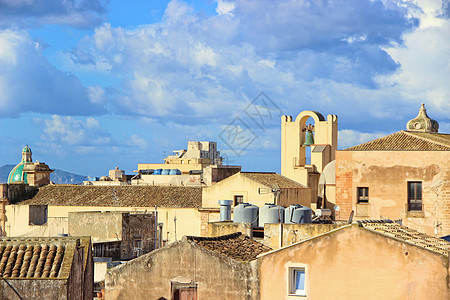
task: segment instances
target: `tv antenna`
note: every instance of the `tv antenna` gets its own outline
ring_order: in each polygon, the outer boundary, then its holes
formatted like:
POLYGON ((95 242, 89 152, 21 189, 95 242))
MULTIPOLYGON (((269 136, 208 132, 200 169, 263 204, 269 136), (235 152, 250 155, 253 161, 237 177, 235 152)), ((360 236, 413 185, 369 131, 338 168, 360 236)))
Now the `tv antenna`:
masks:
POLYGON ((272 193, 273 195, 273 204, 276 205, 279 203, 279 197, 281 193, 281 190, 278 184, 277 185, 276 183, 271 185, 271 188, 258 188, 258 194, 265 194, 272 193))

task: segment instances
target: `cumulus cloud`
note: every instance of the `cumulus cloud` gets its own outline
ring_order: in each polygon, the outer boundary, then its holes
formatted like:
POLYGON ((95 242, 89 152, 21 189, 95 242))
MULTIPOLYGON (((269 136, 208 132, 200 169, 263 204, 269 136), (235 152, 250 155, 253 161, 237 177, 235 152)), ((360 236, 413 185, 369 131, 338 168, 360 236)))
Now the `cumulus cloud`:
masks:
POLYGON ((0 91, 0 117, 16 117, 25 112, 35 112, 55 114, 66 114, 81 115, 98 114, 104 112, 102 106, 90 103, 88 92, 81 84, 78 78, 72 75, 66 74, 58 70, 47 61, 30 36, 22 31, 2 30, 0 34, 0 91))
POLYGON ((261 91, 265 91, 276 100, 287 111, 297 111, 309 108, 329 108, 331 104, 348 116, 355 116, 356 110, 343 110, 341 106, 352 107, 361 101, 361 94, 372 100, 376 107, 383 107, 393 99, 392 93, 384 100, 384 93, 377 92, 378 77, 395 72, 399 67, 399 63, 393 60, 384 48, 395 42, 401 47, 403 34, 417 27, 417 19, 410 15, 408 9, 413 6, 402 2, 364 1, 356 0, 338 4, 331 1, 286 1, 282 2, 264 1, 255 2, 242 0, 233 2, 217 1, 217 15, 206 17, 195 12, 194 8, 182 1, 170 1, 161 22, 132 29, 116 27, 106 24, 96 28, 94 35, 88 36, 67 54, 74 64, 81 68, 90 67, 123 79, 121 85, 106 91, 116 113, 183 120, 188 116, 225 124, 255 96, 261 91))
POLYGON ((78 146, 82 151, 86 147, 111 145, 112 139, 107 131, 101 127, 99 122, 97 119, 89 117, 84 120, 86 121, 79 120, 69 116, 62 116, 54 115, 49 119, 40 119, 35 121, 43 124, 43 134, 42 139, 54 144, 65 146, 78 146))
POLYGON ((100 24, 104 18, 109 0, 67 0, 63 1, 57 0, 0 0, 0 28, 25 27, 29 27, 46 24, 62 24, 79 28, 89 28, 100 24))

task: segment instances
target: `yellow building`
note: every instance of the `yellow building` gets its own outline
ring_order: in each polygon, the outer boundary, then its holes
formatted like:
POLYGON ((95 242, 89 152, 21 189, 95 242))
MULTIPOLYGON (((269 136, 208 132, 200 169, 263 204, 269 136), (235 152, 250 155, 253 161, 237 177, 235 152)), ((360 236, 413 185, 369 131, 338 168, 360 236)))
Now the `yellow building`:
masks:
POLYGON ((335 159, 335 152, 337 148, 338 119, 336 115, 328 115, 326 120, 321 113, 311 111, 303 111, 294 119, 290 116, 282 116, 281 125, 281 174, 312 189, 310 203, 306 206, 316 209, 317 205, 318 189, 319 177, 326 165, 335 159), (309 120, 313 120, 313 124, 308 124, 309 120))

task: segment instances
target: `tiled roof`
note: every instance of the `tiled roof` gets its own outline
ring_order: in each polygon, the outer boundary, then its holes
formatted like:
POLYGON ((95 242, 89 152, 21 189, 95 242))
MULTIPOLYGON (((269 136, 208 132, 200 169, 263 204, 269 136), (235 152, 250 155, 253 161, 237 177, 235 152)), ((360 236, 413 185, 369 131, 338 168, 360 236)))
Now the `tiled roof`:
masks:
POLYGON ((438 238, 419 232, 415 230, 391 221, 381 220, 383 221, 358 221, 359 225, 367 229, 375 231, 385 235, 399 239, 403 241, 441 254, 447 256, 449 255, 450 247, 450 243, 443 239, 438 238))
POLYGON ((48 185, 40 188, 38 192, 33 198, 19 203, 26 205, 49 205, 80 206, 135 207, 151 207, 155 206, 164 207, 182 207, 197 208, 201 206, 202 192, 200 187, 157 186, 89 186, 67 185, 48 185))
POLYGON ((260 254, 272 250, 271 248, 264 245, 238 232, 232 234, 216 237, 202 237, 188 236, 185 238, 189 241, 195 242, 197 244, 208 250, 216 252, 239 261, 251 261, 255 259, 260 254))
POLYGON ((354 151, 396 151, 396 150, 403 151, 450 151, 450 134, 404 131, 400 131, 384 137, 345 149, 343 150, 354 151))
POLYGON ((75 247, 79 243, 86 247, 90 247, 90 237, 82 238, 80 243, 80 238, 67 237, 55 238, 12 238, 4 237, 0 239, 0 277, 9 278, 26 278, 30 279, 53 278, 66 278, 69 276, 75 247))
POLYGON ((252 180, 259 182, 259 183, 268 187, 271 187, 275 184, 282 188, 307 188, 307 187, 288 178, 274 172, 239 172, 244 176, 252 180))

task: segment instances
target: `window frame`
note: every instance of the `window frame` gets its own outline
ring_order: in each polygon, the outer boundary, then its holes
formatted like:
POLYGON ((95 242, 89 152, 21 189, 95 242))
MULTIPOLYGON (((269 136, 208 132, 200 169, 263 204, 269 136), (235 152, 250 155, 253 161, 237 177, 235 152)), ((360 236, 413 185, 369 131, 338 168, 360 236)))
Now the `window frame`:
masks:
POLYGON ((234 195, 233 198, 233 202, 234 206, 236 206, 241 203, 244 203, 244 195, 234 195), (238 202, 238 198, 242 199, 240 200, 242 201, 238 202))
POLYGON ((369 187, 357 187, 357 203, 360 204, 369 204, 369 187), (360 195, 360 191, 362 191, 362 196, 360 195))
POLYGON ((306 265, 304 264, 289 264, 287 267, 287 292, 288 298, 293 297, 307 297, 308 277, 308 269, 306 265), (303 289, 297 289, 295 285, 296 285, 296 274, 299 274, 300 272, 304 274, 303 287, 303 289))
POLYGON ((408 181, 407 184, 407 211, 412 212, 419 212, 423 211, 423 186, 422 181, 408 181), (421 207, 418 210, 417 207, 421 207))

